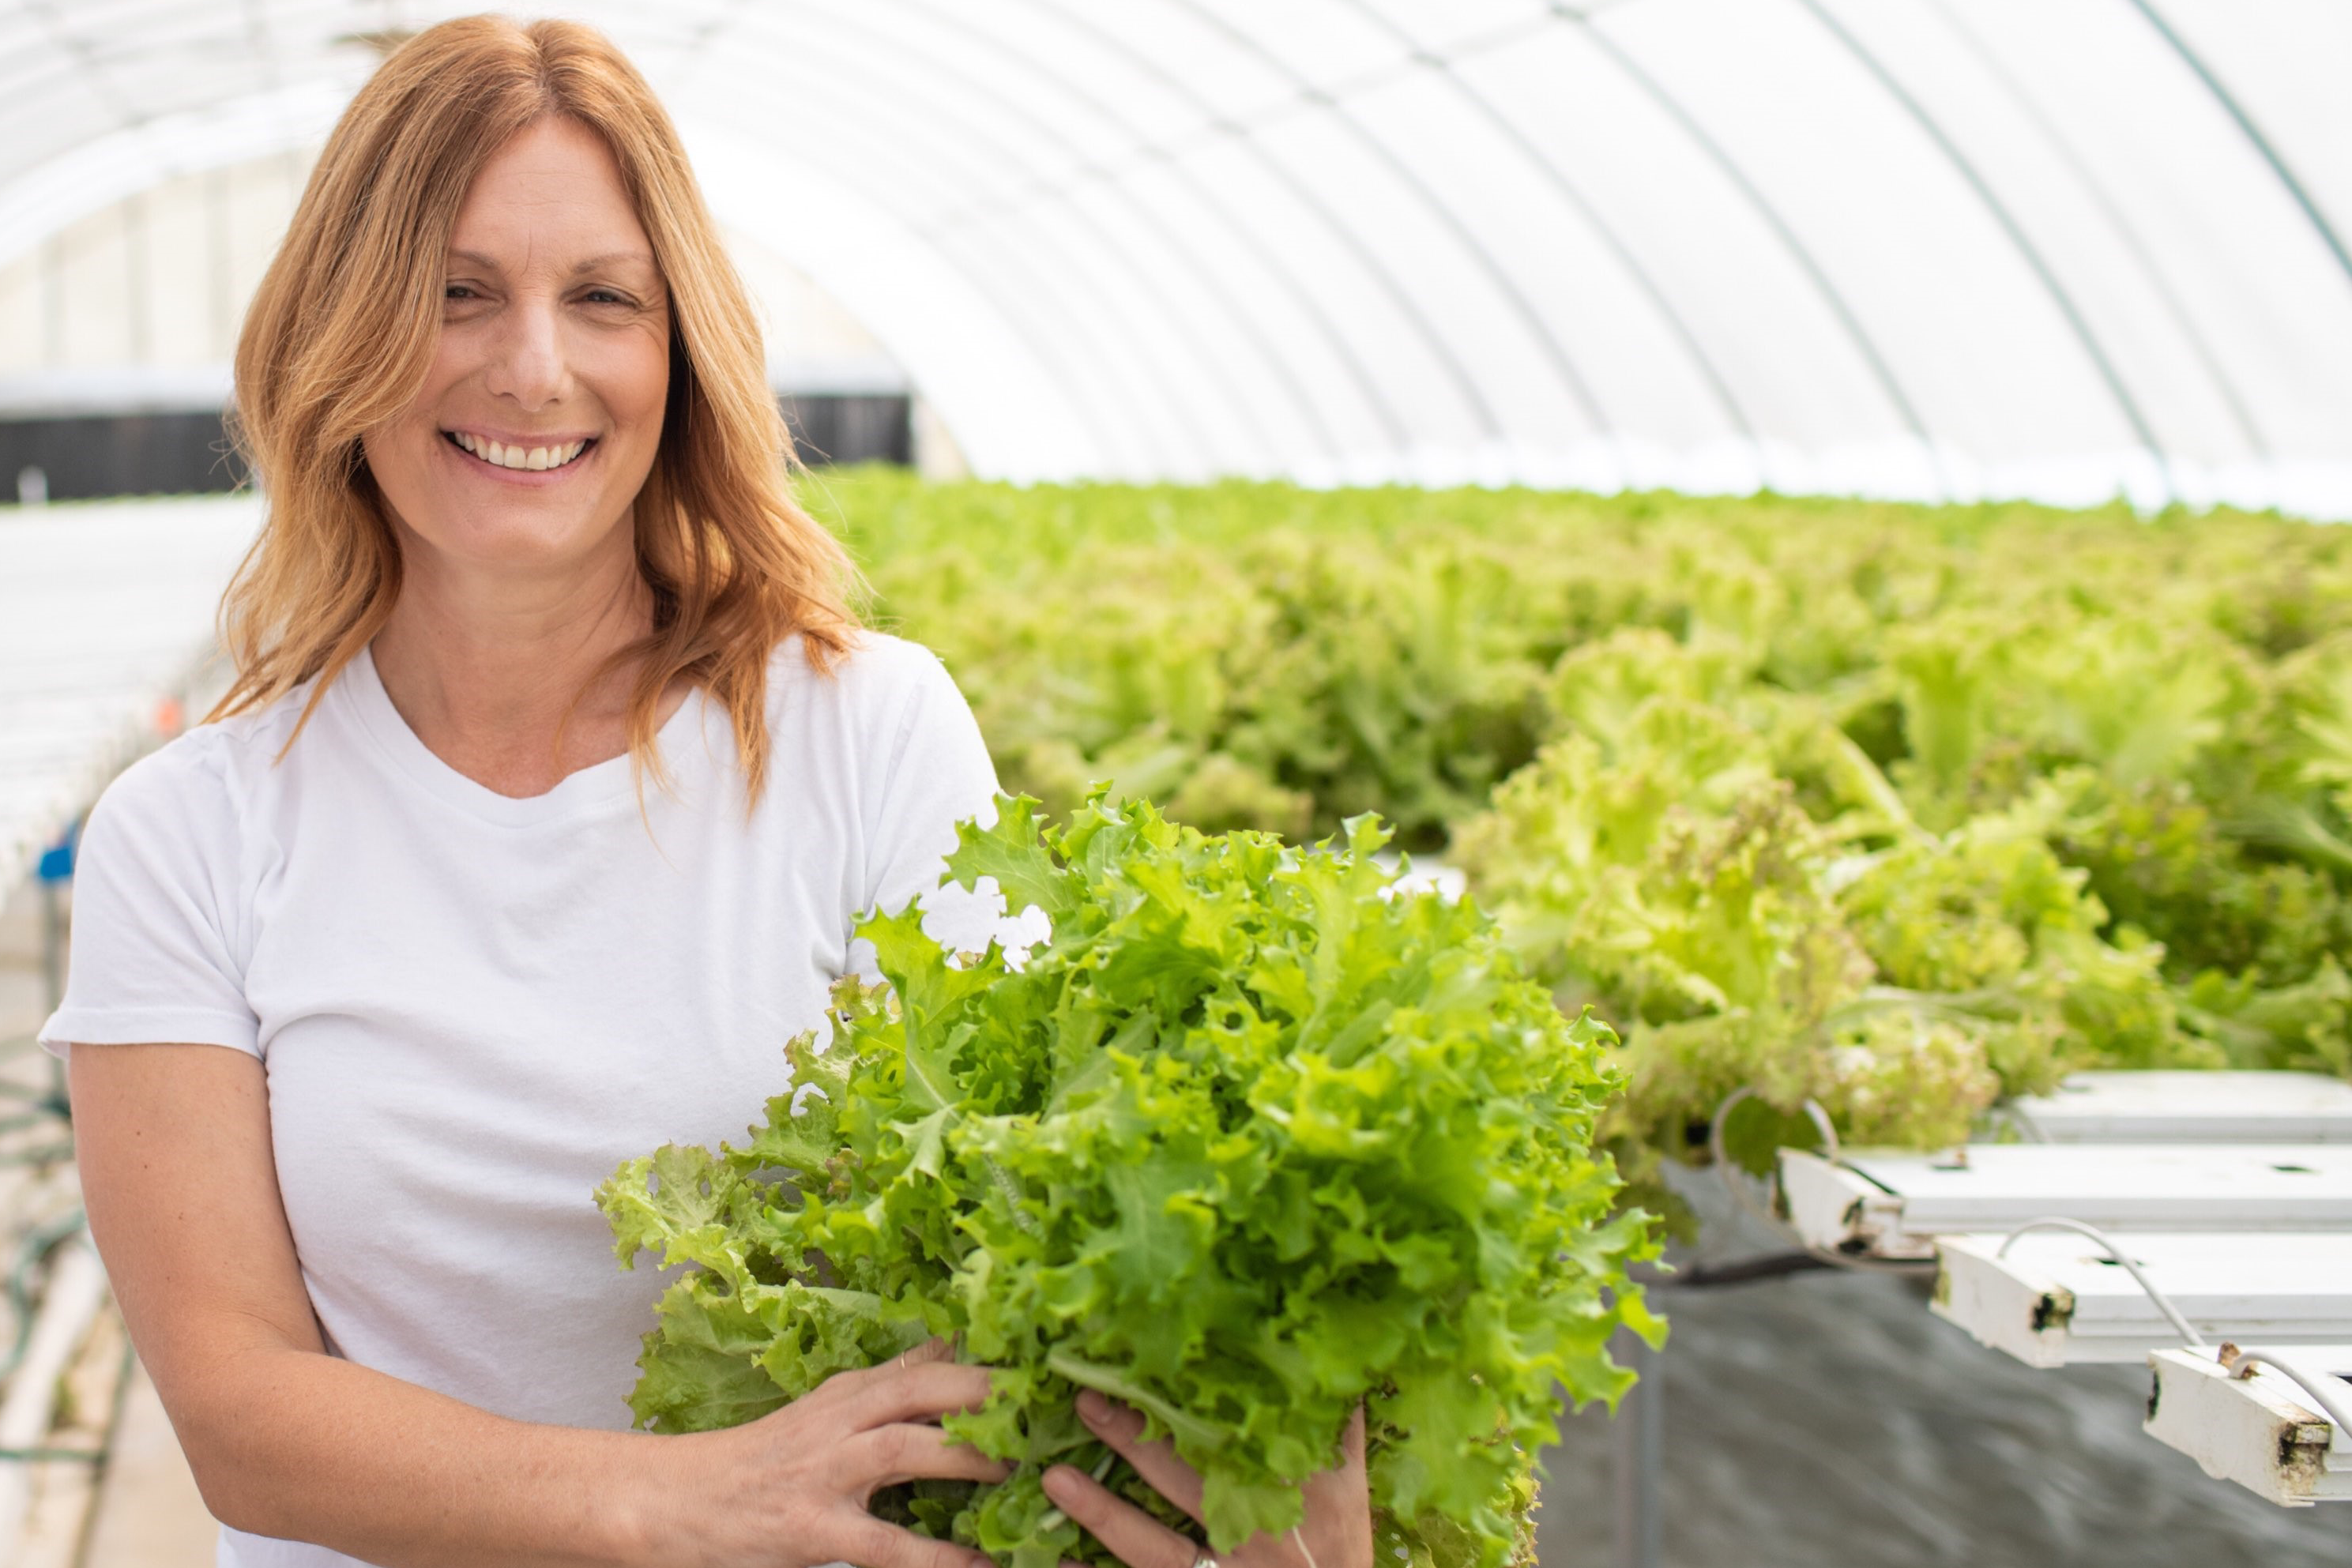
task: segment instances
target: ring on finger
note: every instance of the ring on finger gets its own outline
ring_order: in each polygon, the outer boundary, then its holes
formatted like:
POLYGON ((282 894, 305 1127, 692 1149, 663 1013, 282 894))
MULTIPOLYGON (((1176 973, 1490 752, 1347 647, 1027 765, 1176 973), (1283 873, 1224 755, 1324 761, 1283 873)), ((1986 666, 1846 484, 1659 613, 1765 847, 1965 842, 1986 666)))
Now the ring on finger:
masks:
POLYGON ((1217 1559, 1206 1551, 1202 1551, 1196 1557, 1192 1568, 1221 1568, 1217 1559))

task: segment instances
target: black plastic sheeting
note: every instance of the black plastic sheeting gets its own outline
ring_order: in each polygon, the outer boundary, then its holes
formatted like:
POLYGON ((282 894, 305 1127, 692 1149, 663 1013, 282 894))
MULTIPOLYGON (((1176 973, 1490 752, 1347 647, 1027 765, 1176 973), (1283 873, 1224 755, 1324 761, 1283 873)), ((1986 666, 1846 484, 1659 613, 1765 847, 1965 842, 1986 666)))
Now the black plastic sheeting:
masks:
MULTIPOLYGON (((2288 1510, 2203 1474, 2194 1462, 2140 1431, 2151 1376, 2139 1365, 2095 1365, 2037 1371, 1981 1345, 1927 1311, 1926 1284, 1844 1271, 1799 1274, 1742 1285, 1653 1292, 1674 1326, 1664 1357, 1663 1561, 1666 1568, 2317 1568, 2352 1563, 2352 1502, 2288 1510)), ((1541 1568, 1607 1568, 1616 1561, 1612 1485, 1617 1443, 1604 1410, 1562 1416, 1559 1446, 1548 1451, 1538 1548, 1541 1568)), ((1711 1261, 1784 1245, 1729 1216, 1713 1176, 1676 1182, 1708 1215, 1705 1254, 1711 1261)))
POLYGON ((0 421, 0 502, 17 500, 22 471, 35 467, 45 476, 47 499, 57 501, 123 496, 219 492, 233 489, 244 478, 244 469, 230 452, 219 413, 171 412, 32 418, 0 421))
MULTIPOLYGON (((0 505, 19 499, 21 474, 37 468, 49 500, 229 491, 244 481, 245 469, 231 451, 219 413, 166 412, 0 419, 0 505)), ((801 461, 812 466, 850 462, 910 463, 912 455, 910 399, 906 395, 795 394, 780 399, 801 461)))
POLYGON ((788 394, 781 400, 800 460, 810 466, 862 462, 880 462, 906 465, 912 462, 911 399, 904 394, 788 394))

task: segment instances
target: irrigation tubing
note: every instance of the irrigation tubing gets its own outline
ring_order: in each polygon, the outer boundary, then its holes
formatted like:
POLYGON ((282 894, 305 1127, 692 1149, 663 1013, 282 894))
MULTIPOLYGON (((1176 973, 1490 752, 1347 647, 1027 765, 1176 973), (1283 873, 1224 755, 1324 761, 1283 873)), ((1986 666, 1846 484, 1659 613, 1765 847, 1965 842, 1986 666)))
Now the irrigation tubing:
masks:
POLYGON ((2070 1218, 2052 1216, 2028 1220, 2009 1232, 1996 1250, 1995 1258, 2005 1257, 2013 1244, 2023 1235, 2038 1230, 2063 1229, 2078 1233, 2096 1242, 2106 1253, 2110 1260, 2124 1269, 2176 1330, 2189 1348, 2210 1349, 2209 1343, 2180 1311, 2143 1272, 2140 1266, 2099 1228, 2070 1218))

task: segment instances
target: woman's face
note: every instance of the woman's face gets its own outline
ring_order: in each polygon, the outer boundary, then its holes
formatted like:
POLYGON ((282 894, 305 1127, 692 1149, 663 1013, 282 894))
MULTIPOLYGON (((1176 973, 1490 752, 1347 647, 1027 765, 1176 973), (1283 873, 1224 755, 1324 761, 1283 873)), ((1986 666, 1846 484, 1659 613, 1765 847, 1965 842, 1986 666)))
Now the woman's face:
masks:
POLYGON ((665 285, 607 145, 580 122, 555 115, 516 134, 478 172, 457 215, 446 263, 438 346, 424 384, 405 413, 362 442, 368 464, 412 550, 420 545, 453 568, 558 574, 629 543, 625 528, 659 444, 668 382, 670 319, 665 285))

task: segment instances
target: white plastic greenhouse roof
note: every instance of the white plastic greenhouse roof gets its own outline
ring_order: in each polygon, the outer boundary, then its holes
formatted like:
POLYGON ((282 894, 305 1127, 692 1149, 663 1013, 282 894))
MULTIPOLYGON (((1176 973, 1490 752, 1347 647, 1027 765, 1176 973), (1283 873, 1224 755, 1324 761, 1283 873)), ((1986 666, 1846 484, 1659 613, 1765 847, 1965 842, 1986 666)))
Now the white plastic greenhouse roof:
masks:
MULTIPOLYGON (((721 217, 791 260, 845 303, 907 368, 980 472, 1013 476, 1288 475, 1304 479, 1820 490, 1921 497, 2228 501, 2352 517, 2352 8, 2336 0, 1631 0, 1587 6, 1490 0, 583 0, 566 9, 614 35, 666 95, 721 217)), ((0 0, 0 261, 73 218, 164 176, 315 141, 374 60, 362 36, 416 26, 468 7, 268 0, 0 0)))

